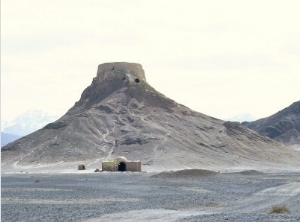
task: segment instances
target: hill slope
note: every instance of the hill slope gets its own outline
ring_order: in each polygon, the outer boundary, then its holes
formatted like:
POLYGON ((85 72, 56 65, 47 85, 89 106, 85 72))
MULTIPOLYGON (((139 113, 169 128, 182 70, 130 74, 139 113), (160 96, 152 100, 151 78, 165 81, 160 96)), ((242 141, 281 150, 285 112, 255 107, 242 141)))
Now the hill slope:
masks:
POLYGON ((108 63, 99 65, 97 75, 89 86, 83 92, 80 99, 66 114, 56 121, 47 125, 43 128, 2 148, 2 162, 21 165, 31 164, 82 161, 106 160, 118 156, 125 156, 129 159, 140 159, 144 166, 155 167, 162 169, 212 167, 217 166, 236 166, 242 164, 254 165, 263 163, 268 164, 280 163, 285 164, 300 162, 299 153, 284 147, 280 144, 266 137, 260 135, 242 126, 238 123, 226 122, 195 112, 184 106, 179 104, 156 91, 147 82, 141 65, 132 63, 108 63))
POLYGON ((251 122, 243 122, 242 124, 247 127, 257 132, 270 138, 288 145, 293 145, 297 144, 300 145, 300 101, 297 101, 288 107, 284 109, 269 117, 261 119, 251 122))

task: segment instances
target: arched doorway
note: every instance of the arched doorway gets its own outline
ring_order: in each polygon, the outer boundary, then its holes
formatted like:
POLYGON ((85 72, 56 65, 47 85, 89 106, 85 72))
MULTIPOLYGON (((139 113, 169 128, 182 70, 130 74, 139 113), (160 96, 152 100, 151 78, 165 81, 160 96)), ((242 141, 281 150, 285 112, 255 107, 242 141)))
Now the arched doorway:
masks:
POLYGON ((118 171, 126 171, 126 164, 124 162, 120 162, 118 165, 118 171))

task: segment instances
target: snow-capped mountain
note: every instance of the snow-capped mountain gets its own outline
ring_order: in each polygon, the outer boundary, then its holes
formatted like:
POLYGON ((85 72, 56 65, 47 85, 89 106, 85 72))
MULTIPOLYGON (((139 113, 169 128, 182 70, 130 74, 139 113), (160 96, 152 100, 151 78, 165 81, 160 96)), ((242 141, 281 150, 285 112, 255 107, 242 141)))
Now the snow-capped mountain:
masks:
POLYGON ((256 119, 258 118, 256 118, 251 115, 246 113, 247 114, 241 114, 231 117, 225 120, 228 121, 232 121, 241 122, 248 121, 246 122, 255 121, 256 119))
POLYGON ((29 110, 24 113, 11 122, 9 122, 5 121, 1 122, 1 130, 3 133, 16 135, 20 136, 24 136, 29 134, 43 127, 49 123, 54 121, 58 119, 58 116, 52 115, 40 110, 29 110))

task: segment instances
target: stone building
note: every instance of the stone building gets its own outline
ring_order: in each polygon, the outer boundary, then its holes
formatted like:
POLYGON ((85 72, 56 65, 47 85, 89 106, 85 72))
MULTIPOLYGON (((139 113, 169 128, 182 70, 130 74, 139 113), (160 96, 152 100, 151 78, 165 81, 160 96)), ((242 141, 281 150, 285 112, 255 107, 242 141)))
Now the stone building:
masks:
POLYGON ((86 168, 84 164, 80 164, 79 166, 78 164, 78 170, 86 170, 86 168))
POLYGON ((102 164, 102 171, 127 171, 140 172, 141 170, 141 162, 139 161, 134 161, 128 160, 124 157, 118 157, 111 161, 103 161, 102 164))

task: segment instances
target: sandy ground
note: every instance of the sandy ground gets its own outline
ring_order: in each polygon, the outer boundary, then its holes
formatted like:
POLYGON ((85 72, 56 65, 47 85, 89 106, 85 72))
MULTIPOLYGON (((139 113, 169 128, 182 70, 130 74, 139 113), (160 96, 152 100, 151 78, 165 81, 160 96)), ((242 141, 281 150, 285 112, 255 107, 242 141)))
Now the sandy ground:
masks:
MULTIPOLYGON (((38 173, 47 174, 63 174, 67 173, 76 174, 80 174, 93 173, 97 169, 101 170, 102 164, 102 159, 97 159, 84 162, 61 162, 50 164, 44 164, 22 165, 18 162, 13 162, 5 163, 1 164, 1 174, 34 174, 38 173), (82 171, 78 171, 78 165, 83 164, 86 166, 86 170, 82 171)), ((233 166, 214 165, 208 165, 204 166, 200 165, 193 168, 210 170, 223 173, 232 172, 251 170, 254 170, 271 173, 284 172, 300 172, 300 165, 293 165, 288 163, 284 164, 272 163, 264 164, 260 163, 254 164, 249 164, 241 163, 233 166)), ((156 173, 166 171, 178 171, 184 169, 191 169, 191 167, 185 166, 180 165, 176 167, 176 165, 166 163, 160 166, 142 165, 142 172, 156 173)))
POLYGON ((202 170, 177 171, 156 173, 103 172, 97 173, 66 173, 62 174, 32 173, 2 174, 1 189, 1 221, 84 221, 88 222, 97 221, 258 221, 300 221, 300 172, 280 173, 264 173, 255 170, 227 173, 221 173, 202 170), (290 210, 290 214, 269 214, 269 210, 274 206, 284 206, 290 210))

